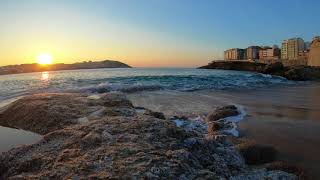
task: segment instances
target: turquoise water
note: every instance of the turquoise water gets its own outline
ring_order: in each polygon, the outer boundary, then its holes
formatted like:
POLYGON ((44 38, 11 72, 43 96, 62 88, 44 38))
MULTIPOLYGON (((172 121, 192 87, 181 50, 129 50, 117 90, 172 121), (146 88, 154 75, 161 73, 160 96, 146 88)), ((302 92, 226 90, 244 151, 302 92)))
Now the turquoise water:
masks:
POLYGON ((212 90, 235 89, 251 89, 281 85, 290 85, 294 83, 283 78, 255 73, 218 70, 211 70, 184 68, 159 68, 155 69, 151 68, 135 68, 129 69, 99 69, 81 70, 61 71, 49 72, 31 73, 0 76, 0 101, 24 95, 43 92, 85 92, 100 93, 112 91, 120 91, 129 93, 133 92, 144 91, 166 90, 183 91, 212 90))

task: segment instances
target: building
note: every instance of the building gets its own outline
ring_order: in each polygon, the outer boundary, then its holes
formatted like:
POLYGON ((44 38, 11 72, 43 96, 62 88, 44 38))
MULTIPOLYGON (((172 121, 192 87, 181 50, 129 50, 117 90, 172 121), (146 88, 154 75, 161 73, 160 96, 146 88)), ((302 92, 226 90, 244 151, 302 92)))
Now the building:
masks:
POLYGON ((285 40, 282 42, 281 53, 281 58, 284 59, 293 60, 297 60, 299 56, 299 51, 304 51, 305 49, 305 44, 303 39, 301 38, 293 38, 291 39, 285 40))
POLYGON ((279 47, 275 45, 272 47, 262 47, 259 51, 259 59, 266 60, 276 60, 280 59, 280 54, 281 56, 280 49, 278 48, 279 47))
POLYGON ((304 51, 299 51, 298 56, 298 60, 302 60, 307 61, 308 60, 309 52, 308 50, 302 50, 304 51))
POLYGON ((250 60, 254 60, 259 59, 259 50, 262 48, 258 46, 251 46, 247 48, 246 51, 246 59, 250 60))
POLYGON ((314 37, 311 43, 310 48, 309 54, 308 57, 309 57, 308 61, 308 65, 311 66, 320 66, 320 36, 316 36, 318 37, 314 37))
POLYGON ((305 50, 310 50, 311 42, 305 42, 305 50))
POLYGON ((233 48, 234 49, 229 49, 225 51, 224 52, 224 59, 227 60, 241 60, 246 59, 246 57, 245 53, 246 55, 245 51, 246 53, 245 49, 233 48))
POLYGON ((281 50, 281 59, 288 59, 288 40, 284 40, 282 43, 281 50))

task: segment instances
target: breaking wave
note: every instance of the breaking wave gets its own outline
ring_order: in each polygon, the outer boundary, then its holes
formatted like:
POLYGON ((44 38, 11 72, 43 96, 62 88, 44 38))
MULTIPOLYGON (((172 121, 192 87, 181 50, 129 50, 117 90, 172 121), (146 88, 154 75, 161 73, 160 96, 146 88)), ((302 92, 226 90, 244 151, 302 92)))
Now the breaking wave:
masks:
POLYGON ((132 69, 101 69, 83 70, 65 71, 47 72, 44 77, 42 73, 35 73, 12 75, 3 76, 0 80, 0 100, 4 100, 28 94, 47 92, 82 92, 101 93, 113 91, 119 91, 127 93, 131 93, 143 91, 152 91, 165 90, 184 91, 211 90, 220 90, 253 89, 274 86, 295 84, 295 82, 289 81, 284 78, 280 77, 255 73, 234 71, 216 70, 190 69, 166 69, 134 68, 132 69))

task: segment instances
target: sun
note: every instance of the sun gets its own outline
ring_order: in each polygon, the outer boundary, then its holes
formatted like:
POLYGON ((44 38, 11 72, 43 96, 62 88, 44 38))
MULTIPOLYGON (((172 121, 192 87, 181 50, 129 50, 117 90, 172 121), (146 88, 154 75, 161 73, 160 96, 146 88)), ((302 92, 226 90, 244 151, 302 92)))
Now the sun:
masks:
POLYGON ((42 53, 44 54, 39 54, 37 57, 37 63, 43 65, 47 65, 52 64, 52 56, 50 54, 42 53))

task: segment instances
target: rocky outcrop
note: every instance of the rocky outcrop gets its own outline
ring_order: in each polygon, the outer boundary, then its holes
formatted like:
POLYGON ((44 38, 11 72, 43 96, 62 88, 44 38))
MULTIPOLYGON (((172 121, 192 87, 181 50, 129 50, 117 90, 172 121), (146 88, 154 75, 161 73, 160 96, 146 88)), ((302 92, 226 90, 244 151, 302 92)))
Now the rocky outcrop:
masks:
POLYGON ((245 61, 215 61, 205 66, 199 67, 202 69, 220 69, 227 70, 248 71, 255 72, 273 75, 280 76, 284 77, 290 80, 302 81, 313 80, 320 80, 320 68, 318 67, 302 66, 290 66, 284 67, 282 63, 281 62, 277 62, 272 64, 265 64, 253 62, 245 61))
POLYGON ((274 62, 276 63, 268 64, 266 65, 263 70, 263 73, 267 74, 271 74, 274 73, 272 74, 279 73, 281 75, 282 72, 286 70, 285 69, 284 65, 280 62, 274 62))
POLYGON ((123 94, 111 93, 101 95, 101 97, 96 95, 88 96, 84 94, 68 93, 53 94, 50 93, 46 94, 38 94, 24 97, 8 106, 4 111, 0 113, 0 125, 18 128, 34 132, 41 134, 45 134, 57 130, 61 129, 67 126, 89 121, 91 119, 95 119, 104 116, 116 116, 120 115, 125 116, 131 116, 136 113, 130 101, 126 99, 123 94))
POLYGON ((219 69, 228 70, 247 71, 262 72, 264 69, 266 65, 262 63, 254 63, 247 61, 214 61, 209 64, 205 66, 200 67, 200 69, 219 69))
POLYGON ((232 105, 227 105, 229 106, 220 107, 214 110, 213 112, 209 113, 209 114, 206 119, 209 122, 215 121, 231 116, 235 116, 239 114, 239 112, 236 106, 232 105))
POLYGON ((320 68, 315 67, 303 66, 292 66, 294 67, 287 68, 283 76, 288 79, 291 80, 305 81, 310 80, 320 80, 320 68))
POLYGON ((152 113, 136 109, 122 94, 106 94, 102 96, 77 94, 38 94, 21 99, 11 105, 4 111, 6 122, 12 125, 27 128, 32 131, 38 131, 44 134, 43 139, 36 143, 15 148, 0 155, 0 179, 40 179, 44 178, 51 179, 242 179, 246 178, 261 179, 265 178, 274 179, 296 179, 295 175, 276 170, 259 169, 248 167, 240 154, 232 144, 226 142, 225 138, 218 138, 218 136, 208 136, 180 127, 173 121, 166 119, 157 113, 152 113), (23 119, 26 124, 31 123, 38 128, 23 124, 23 119), (45 130, 41 131, 37 123, 41 124, 45 130), (9 113, 17 114, 10 118, 9 113))

